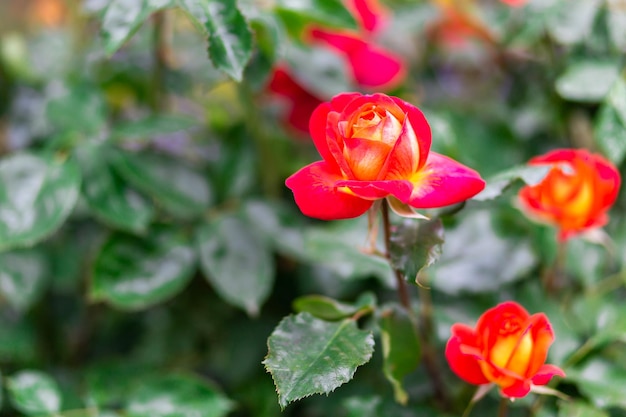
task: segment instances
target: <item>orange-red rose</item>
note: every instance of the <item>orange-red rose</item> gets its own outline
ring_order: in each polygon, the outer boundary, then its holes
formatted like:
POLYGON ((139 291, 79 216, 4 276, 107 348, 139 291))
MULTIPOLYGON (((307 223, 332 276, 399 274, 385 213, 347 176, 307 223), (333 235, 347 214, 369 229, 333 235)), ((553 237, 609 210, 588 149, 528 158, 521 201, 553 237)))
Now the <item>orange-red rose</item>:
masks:
POLYGON ((431 134, 429 126, 422 112, 412 105, 398 98, 382 94, 364 95, 357 93, 345 93, 335 97, 329 102, 321 104, 312 114, 309 125, 312 138, 323 160, 308 165, 288 178, 285 183, 294 193, 295 200, 303 213, 311 217, 327 220, 350 218, 362 215, 378 199, 393 196, 403 203, 416 208, 433 208, 457 203, 472 197, 484 188, 484 182, 477 172, 445 156, 430 152, 431 134))
POLYGON ((542 313, 530 315, 523 307, 514 302, 505 302, 483 313, 475 328, 459 323, 452 325, 452 334, 447 344, 445 354, 451 368, 460 378, 472 384, 479 385, 492 383, 498 385, 503 396, 514 398, 525 397, 533 387, 547 384, 554 375, 565 376, 564 372, 556 366, 545 364, 549 346, 553 343, 554 335, 547 317, 542 313))
POLYGON ((608 160, 597 154, 593 154, 583 149, 558 149, 528 161, 530 165, 552 165, 546 177, 539 184, 522 188, 519 194, 519 201, 522 209, 531 217, 559 228, 559 239, 564 240, 576 234, 605 225, 608 220, 607 212, 616 200, 621 180, 619 172, 608 160))

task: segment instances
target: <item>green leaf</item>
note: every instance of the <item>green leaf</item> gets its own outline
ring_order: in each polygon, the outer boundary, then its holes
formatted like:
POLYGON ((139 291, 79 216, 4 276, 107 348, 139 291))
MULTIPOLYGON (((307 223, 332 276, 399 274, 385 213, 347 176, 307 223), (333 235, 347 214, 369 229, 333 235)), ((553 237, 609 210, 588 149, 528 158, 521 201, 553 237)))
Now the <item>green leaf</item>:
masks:
POLYGON ((11 305, 18 310, 23 311, 27 310, 42 294, 48 278, 49 264, 44 252, 41 249, 36 248, 30 249, 15 250, 8 252, 0 253, 0 292, 5 300, 11 305))
POLYGON ((60 227, 70 214, 77 200, 80 184, 79 168, 72 160, 58 161, 50 157, 22 153, 12 155, 0 161, 0 250, 16 247, 33 245, 49 236, 60 227))
POLYGON ((575 382, 582 393, 593 402, 596 407, 603 408, 612 406, 626 408, 626 397, 624 394, 624 387, 626 387, 626 369, 617 363, 598 358, 594 358, 586 362, 581 369, 567 369, 567 380, 575 382))
POLYGON ((381 331, 381 336, 383 360, 383 371, 386 377, 393 386, 395 400, 401 404, 406 405, 409 396, 402 386, 402 382, 405 377, 416 369, 420 362, 421 356, 421 347, 417 330, 417 325, 404 308, 397 306, 393 306, 381 312, 379 323, 381 331))
POLYGON ((446 243, 441 257, 437 264, 433 266, 433 287, 450 294, 458 294, 464 292, 475 293, 495 291, 500 291, 503 285, 514 281, 524 276, 535 266, 536 260, 529 243, 525 240, 503 238, 497 235, 491 223, 490 213, 486 211, 477 211, 463 217, 457 226, 446 231, 446 243))
POLYGON ((612 86, 608 96, 607 101, 615 110, 617 114, 620 118, 622 124, 626 126, 626 81, 623 76, 620 76, 612 86))
POLYGON ((114 167, 124 178, 141 191, 152 197, 167 211, 174 216, 185 219, 201 215, 210 205, 212 198, 211 188, 205 175, 181 161, 169 156, 153 153, 139 153, 119 152, 115 154, 114 167))
POLYGON ((552 15, 548 19, 546 27, 555 39, 559 42, 567 45, 571 45, 582 41, 591 34, 594 19, 599 9, 600 4, 600 0, 587 0, 581 2, 559 1, 552 15))
POLYGON ((203 272, 218 294, 226 301, 245 310, 251 315, 258 314, 260 307, 270 294, 275 275, 273 255, 265 243, 253 230, 247 222, 237 215, 226 215, 215 219, 208 223, 202 224, 197 231, 197 244, 203 272))
POLYGON ((195 253, 189 241, 182 235, 173 230, 160 228, 152 230, 144 239, 120 233, 113 233, 102 247, 94 263, 90 296, 97 301, 105 301, 116 307, 124 309, 143 309, 168 299, 183 290, 192 277, 195 269, 195 253))
POLYGON ((318 23, 329 26, 348 29, 359 29, 355 19, 340 0, 278 0, 275 5, 275 9, 278 15, 284 20, 287 25, 298 22, 298 26, 303 27, 310 23, 318 23))
POLYGON ((107 55, 111 56, 134 34, 149 16, 152 13, 170 5, 170 0, 111 0, 104 14, 102 25, 102 35, 104 39, 104 48, 107 55))
POLYGON ((215 67, 223 71, 239 83, 242 79, 243 72, 252 54, 252 34, 245 18, 238 8, 236 0, 177 0, 180 7, 188 13, 198 26, 202 28, 209 36, 209 45, 208 50, 209 56, 215 67))
POLYGON ((364 293, 358 298, 354 304, 344 303, 328 297, 320 295, 308 295, 297 298, 293 303, 293 309, 297 312, 306 312, 318 318, 325 320, 338 320, 353 316, 358 313, 365 313, 374 309, 376 304, 376 299, 373 293, 364 293))
POLYGON ((593 407, 581 401, 569 402, 571 401, 559 401, 559 412, 558 417, 609 417, 609 414, 603 411, 593 407))
POLYGON ((83 180, 82 187, 82 192, 89 207, 94 216, 113 227, 138 233, 144 232, 154 217, 154 208, 148 200, 136 191, 125 184, 119 176, 112 169, 106 153, 107 149, 102 146, 95 146, 87 144, 76 150, 77 159, 81 167, 83 180))
POLYGON ((594 125, 594 132, 595 142, 603 153, 614 163, 619 166, 626 155, 626 127, 615 108, 605 102, 601 107, 596 118, 594 125))
POLYGON ((198 125, 198 121, 187 116, 181 115, 154 115, 135 121, 121 123, 117 125, 112 129, 111 136, 114 140, 123 141, 134 140, 148 141, 156 136, 174 133, 181 131, 187 130, 198 125))
POLYGON ((391 236, 391 241, 390 254, 393 267, 403 272, 405 279, 411 282, 419 283, 419 275, 422 270, 434 264, 440 258, 442 251, 442 246, 444 242, 444 231, 442 223, 440 219, 436 219, 431 221, 418 221, 409 219, 404 221, 393 229, 391 236))
POLYGON ((188 374, 174 374, 155 378, 152 378, 142 382, 137 390, 131 394, 126 409, 126 417, 224 417, 233 409, 233 402, 212 385, 196 376, 188 374))
POLYGON ((76 131, 84 133, 88 135, 95 135, 102 130, 106 121, 106 107, 102 96, 96 93, 97 89, 92 85, 80 85, 74 87, 65 95, 50 101, 46 108, 46 116, 55 127, 62 131, 76 131))
POLYGON ((556 81, 556 89, 560 96, 568 100, 593 103, 602 101, 619 75, 619 64, 614 62, 606 61, 591 60, 587 61, 579 61, 569 65, 566 70, 556 81))
POLYGON ((50 414, 58 412, 61 407, 61 395, 57 383, 48 375, 39 371, 27 370, 23 370, 7 378, 7 387, 10 401, 15 408, 21 412, 29 416, 35 416, 43 414, 50 414))
POLYGON ((626 11, 621 0, 607 0, 607 6, 609 10, 606 15, 610 38, 615 48, 621 51, 626 50, 626 11))
POLYGON ((486 180, 486 188, 471 199, 481 201, 491 200, 501 195, 515 182, 520 180, 527 185, 534 185, 542 181, 545 176, 549 171, 549 167, 543 166, 539 166, 519 165, 493 176, 486 180))
POLYGON ((327 322, 315 318, 307 313, 300 313, 283 319, 268 339, 269 352, 264 362, 266 368, 272 375, 279 397, 279 403, 283 409, 289 403, 314 394, 327 394, 352 379, 357 367, 368 362, 373 354, 374 340, 371 332, 359 330, 355 322, 349 319, 338 322, 327 322))

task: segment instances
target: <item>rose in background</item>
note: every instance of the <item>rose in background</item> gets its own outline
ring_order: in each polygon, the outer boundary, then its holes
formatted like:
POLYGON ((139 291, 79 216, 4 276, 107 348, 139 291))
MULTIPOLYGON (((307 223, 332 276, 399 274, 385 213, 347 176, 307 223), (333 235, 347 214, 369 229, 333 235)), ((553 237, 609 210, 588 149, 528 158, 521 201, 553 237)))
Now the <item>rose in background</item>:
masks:
POLYGON ((313 113, 310 122, 310 132, 315 145, 323 159, 306 166, 288 178, 285 183, 293 192, 296 203, 305 215, 325 220, 352 218, 359 216, 369 209, 375 200, 388 197, 392 200, 392 208, 397 203, 416 208, 435 208, 457 203, 472 197, 484 188, 485 183, 477 172, 447 157, 430 151, 431 133, 427 120, 418 108, 400 99, 382 94, 364 95, 357 93, 339 94, 329 102, 321 104, 313 113))
MULTIPOLYGON (((346 8, 351 11, 359 26, 359 31, 334 30, 318 26, 308 27, 303 35, 305 42, 312 45, 319 45, 329 48, 338 54, 345 60, 356 87, 368 90, 387 91, 400 85, 406 76, 406 65, 401 57, 376 44, 376 33, 380 31, 388 19, 388 12, 375 0, 345 0, 346 8)), ((287 64, 283 63, 275 68, 268 84, 268 91, 284 100, 288 108, 284 122, 288 126, 301 133, 307 133, 309 116, 322 100, 299 83, 287 64)))
POLYGON ((475 328, 459 323, 453 325, 451 330, 452 334, 446 345, 445 355, 452 370, 462 379, 471 384, 480 385, 492 383, 499 386, 501 394, 506 397, 517 398, 526 396, 534 386, 546 385, 554 375, 565 376, 564 372, 557 366, 545 364, 549 347, 555 338, 547 317, 542 313, 530 315, 523 307, 514 302, 504 302, 485 312, 479 319, 475 328))
POLYGON ((559 240, 563 241, 577 234, 603 226, 608 222, 608 211, 617 198, 621 181, 620 175, 616 167, 603 157, 583 149, 558 149, 531 159, 529 165, 548 165, 552 167, 544 179, 538 184, 522 188, 519 193, 519 203, 522 210, 531 218, 557 227, 559 240))

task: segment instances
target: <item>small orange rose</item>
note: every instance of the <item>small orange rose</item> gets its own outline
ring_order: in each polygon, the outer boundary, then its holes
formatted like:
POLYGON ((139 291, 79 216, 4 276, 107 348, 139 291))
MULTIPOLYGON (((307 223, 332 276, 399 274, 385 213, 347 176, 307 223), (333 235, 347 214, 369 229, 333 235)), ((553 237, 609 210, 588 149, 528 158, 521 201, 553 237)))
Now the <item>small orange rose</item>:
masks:
POLYGON ((530 160, 529 165, 553 165, 548 174, 539 184, 522 188, 519 193, 519 200, 522 210, 535 219, 559 227, 559 240, 564 240, 576 234, 605 225, 608 220, 607 212, 617 198, 621 180, 619 172, 611 163, 601 156, 582 149, 558 149, 530 160))

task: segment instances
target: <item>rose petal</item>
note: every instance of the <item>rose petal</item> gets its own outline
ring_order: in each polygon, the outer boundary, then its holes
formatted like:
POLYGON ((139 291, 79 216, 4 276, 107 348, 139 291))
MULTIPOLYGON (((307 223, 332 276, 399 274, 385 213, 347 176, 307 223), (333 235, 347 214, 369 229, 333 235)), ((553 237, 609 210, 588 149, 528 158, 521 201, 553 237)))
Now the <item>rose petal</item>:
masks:
POLYGON ((476 336, 474 332, 470 327, 460 324, 455 324, 452 328, 452 336, 448 341, 445 350, 445 355, 451 369, 462 379, 469 383, 478 385, 485 384, 490 382, 484 375, 479 364, 479 360, 475 356, 466 354, 462 352, 462 348, 465 344, 474 345, 476 341, 476 336))
POLYGON ((548 350, 554 339, 554 334, 547 318, 542 312, 531 316, 529 320, 531 328, 531 332, 533 343, 533 349, 530 362, 528 366, 526 376, 533 377, 545 362, 548 354, 548 350))
POLYGON ((354 78, 358 84, 364 87, 386 90, 392 89, 399 85, 406 76, 406 71, 404 62, 401 57, 381 48, 376 45, 364 41, 358 40, 347 55, 349 60, 354 78))
POLYGON ((531 384, 529 380, 515 380, 515 382, 510 386, 501 389, 501 395, 512 398, 521 398, 526 396, 530 392, 531 388, 531 384))
POLYGON ((334 220, 358 217, 369 209, 373 202, 352 195, 339 190, 336 183, 343 178, 340 173, 333 170, 331 166, 324 161, 318 161, 301 169, 287 179, 285 185, 293 191, 295 200, 302 213, 310 217, 326 220, 334 220))
POLYGON ((436 208, 458 203, 469 199, 484 189, 485 183, 477 172, 447 157, 431 152, 425 165, 413 180, 414 188, 408 204, 416 208, 436 208))
POLYGON ((372 32, 381 28, 385 21, 387 16, 385 11, 377 0, 348 0, 346 5, 352 12, 352 13, 359 21, 361 28, 368 32, 372 32))
POLYGON ((431 134, 431 130, 427 120, 422 112, 415 106, 396 97, 391 97, 394 102, 404 111, 412 127, 418 142, 420 151, 419 150, 420 158, 418 168, 421 169, 427 161, 427 156, 429 153, 432 139, 431 134))
POLYGON ((406 203, 412 192, 412 184, 408 181, 404 180, 386 181, 369 181, 347 180, 337 181, 337 186, 349 188, 355 195, 365 199, 377 199, 392 195, 400 200, 401 202, 406 203))
POLYGON ((535 385, 546 385, 551 380, 553 376, 565 377, 565 372, 560 368, 554 365, 544 364, 539 370, 536 375, 532 377, 532 383, 535 385))

